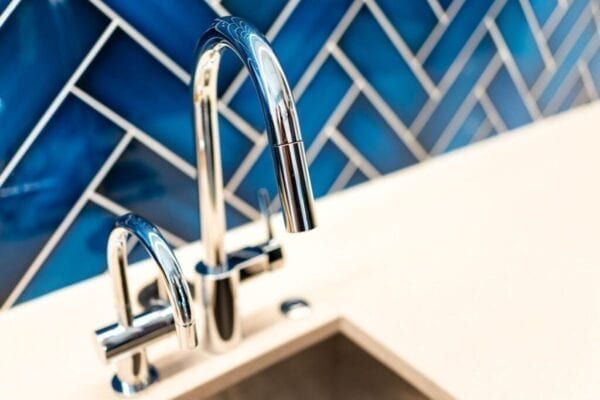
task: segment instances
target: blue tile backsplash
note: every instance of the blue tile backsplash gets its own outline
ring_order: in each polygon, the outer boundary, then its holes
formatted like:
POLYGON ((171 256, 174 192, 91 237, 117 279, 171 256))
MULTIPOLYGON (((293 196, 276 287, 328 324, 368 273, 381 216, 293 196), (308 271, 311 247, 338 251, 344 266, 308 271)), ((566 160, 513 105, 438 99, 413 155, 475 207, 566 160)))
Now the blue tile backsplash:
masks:
MULTIPOLYGON (((319 197, 357 184, 597 99, 600 91, 600 2, 596 0, 429 0, 402 2, 395 0, 268 0, 256 2, 237 0, 206 1, 198 0, 128 2, 113 0, 0 0, 0 251, 1 255, 0 304, 5 309, 105 271, 105 242, 114 216, 131 210, 157 223, 175 247, 199 239, 189 84, 195 41, 215 16, 233 14, 249 20, 270 38, 296 97, 315 194, 319 197)), ((263 186, 275 195, 275 181, 262 135, 264 122, 252 85, 235 56, 225 54, 219 77, 221 142, 229 228, 258 218, 256 190, 263 186)), ((131 259, 138 260, 144 256, 138 247, 132 248, 131 259)))

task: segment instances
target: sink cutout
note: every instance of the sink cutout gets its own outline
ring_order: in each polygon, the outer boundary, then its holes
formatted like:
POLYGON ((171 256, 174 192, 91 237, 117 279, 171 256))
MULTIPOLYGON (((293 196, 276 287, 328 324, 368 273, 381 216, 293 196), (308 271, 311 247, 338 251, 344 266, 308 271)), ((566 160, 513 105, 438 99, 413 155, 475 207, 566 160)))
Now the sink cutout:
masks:
POLYGON ((385 399, 423 400, 428 398, 405 380, 373 357, 343 334, 338 333, 235 384, 208 398, 210 400, 263 400, 271 399, 288 400, 303 400, 307 399, 320 400, 339 399, 352 400, 385 399))

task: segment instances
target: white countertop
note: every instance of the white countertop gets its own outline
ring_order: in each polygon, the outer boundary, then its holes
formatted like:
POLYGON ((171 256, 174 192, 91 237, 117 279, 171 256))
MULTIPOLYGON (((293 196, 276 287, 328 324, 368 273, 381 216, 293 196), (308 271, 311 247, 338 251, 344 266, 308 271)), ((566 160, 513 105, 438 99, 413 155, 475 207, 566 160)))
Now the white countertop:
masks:
MULTIPOLYGON (((239 348, 220 356, 177 351, 175 338, 151 346, 148 356, 161 372, 162 380, 138 398, 192 397, 214 391, 339 329, 433 398, 486 399, 600 399, 600 156, 600 103, 596 103, 484 142, 318 201, 319 229, 300 235, 282 235, 288 260, 285 269, 245 282, 240 291, 245 337, 239 348), (313 316, 299 321, 286 320, 276 313, 280 300, 295 295, 305 296, 313 304, 313 316)), ((114 368, 99 361, 92 345, 92 330, 115 320, 108 277, 100 276, 17 307, 0 315, 0 398, 111 398, 109 383, 114 368)), ((230 232, 227 245, 233 247, 256 240, 263 227, 249 225, 230 232)), ((198 243, 177 251, 186 270, 190 271, 200 252, 198 243)), ((146 264, 133 269, 141 282, 150 278, 155 270, 146 264)))

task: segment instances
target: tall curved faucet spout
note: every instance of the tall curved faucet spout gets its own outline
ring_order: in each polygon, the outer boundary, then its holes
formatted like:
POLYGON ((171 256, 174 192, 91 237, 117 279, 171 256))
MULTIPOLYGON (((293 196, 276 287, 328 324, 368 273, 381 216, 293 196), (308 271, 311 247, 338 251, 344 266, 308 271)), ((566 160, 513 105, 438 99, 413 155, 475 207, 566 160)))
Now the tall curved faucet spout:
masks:
MULTIPOLYGON (((224 249, 225 221, 223 185, 218 126, 217 78, 222 52, 226 49, 233 51, 243 62, 255 87, 265 120, 267 136, 270 145, 286 226, 289 232, 299 232, 311 229, 316 225, 313 208, 313 196, 297 114, 292 94, 283 71, 270 45, 263 35, 254 27, 237 17, 217 18, 198 41, 192 84, 192 94, 198 177, 199 200, 201 212, 202 239, 205 251, 204 267, 209 274, 228 274, 227 256, 224 249)), ((235 335, 237 322, 233 320, 224 325, 233 325, 232 329, 224 329, 221 336, 235 335)), ((212 296, 221 297, 206 289, 203 297, 212 296)), ((235 303, 224 307, 235 311, 235 303)), ((228 291, 235 290, 225 285, 228 291)))

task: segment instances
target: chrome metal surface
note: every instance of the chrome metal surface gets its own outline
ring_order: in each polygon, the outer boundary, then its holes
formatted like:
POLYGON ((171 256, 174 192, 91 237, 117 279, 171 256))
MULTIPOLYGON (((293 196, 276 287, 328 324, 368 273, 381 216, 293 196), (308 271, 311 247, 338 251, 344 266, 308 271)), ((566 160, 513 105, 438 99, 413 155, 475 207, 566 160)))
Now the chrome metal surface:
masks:
POLYGON ((225 252, 224 239, 226 229, 224 207, 223 185, 218 125, 217 78, 222 52, 226 49, 233 51, 243 62, 256 89, 265 119, 267 136, 270 145, 286 227, 291 232, 299 232, 311 229, 315 226, 312 190, 295 105, 290 88, 281 67, 268 42, 258 30, 237 17, 217 18, 199 40, 196 52, 196 61, 192 82, 192 93, 198 176, 199 204, 201 211, 201 233, 205 254, 203 261, 198 268, 202 282, 196 286, 203 292, 199 294, 205 311, 207 348, 216 352, 224 351, 240 342, 241 332, 237 302, 237 286, 240 280, 240 268, 244 263, 261 265, 271 258, 275 261, 281 261, 281 252, 272 248, 266 260, 260 255, 255 259, 256 263, 250 262, 250 258, 231 262, 225 252))
POLYGON ((309 303, 305 300, 300 298, 293 298, 295 299, 290 299, 283 302, 280 307, 281 312, 287 317, 291 319, 301 319, 306 317, 312 313, 309 303))
POLYGON ((126 395, 131 395, 144 389, 157 379, 158 374, 148 362, 145 349, 149 344, 174 331, 178 338, 180 347, 184 349, 194 349, 198 343, 193 306, 193 299, 176 257, 156 227, 146 220, 133 214, 128 214, 118 218, 109 237, 107 248, 108 270, 112 279, 117 317, 117 323, 97 330, 96 335, 98 351, 104 361, 115 359, 117 363, 117 373, 112 383, 115 390, 126 395), (133 315, 130 295, 127 279, 127 241, 130 235, 134 235, 153 259, 159 271, 159 283, 163 286, 168 302, 145 312, 137 316, 133 315))

